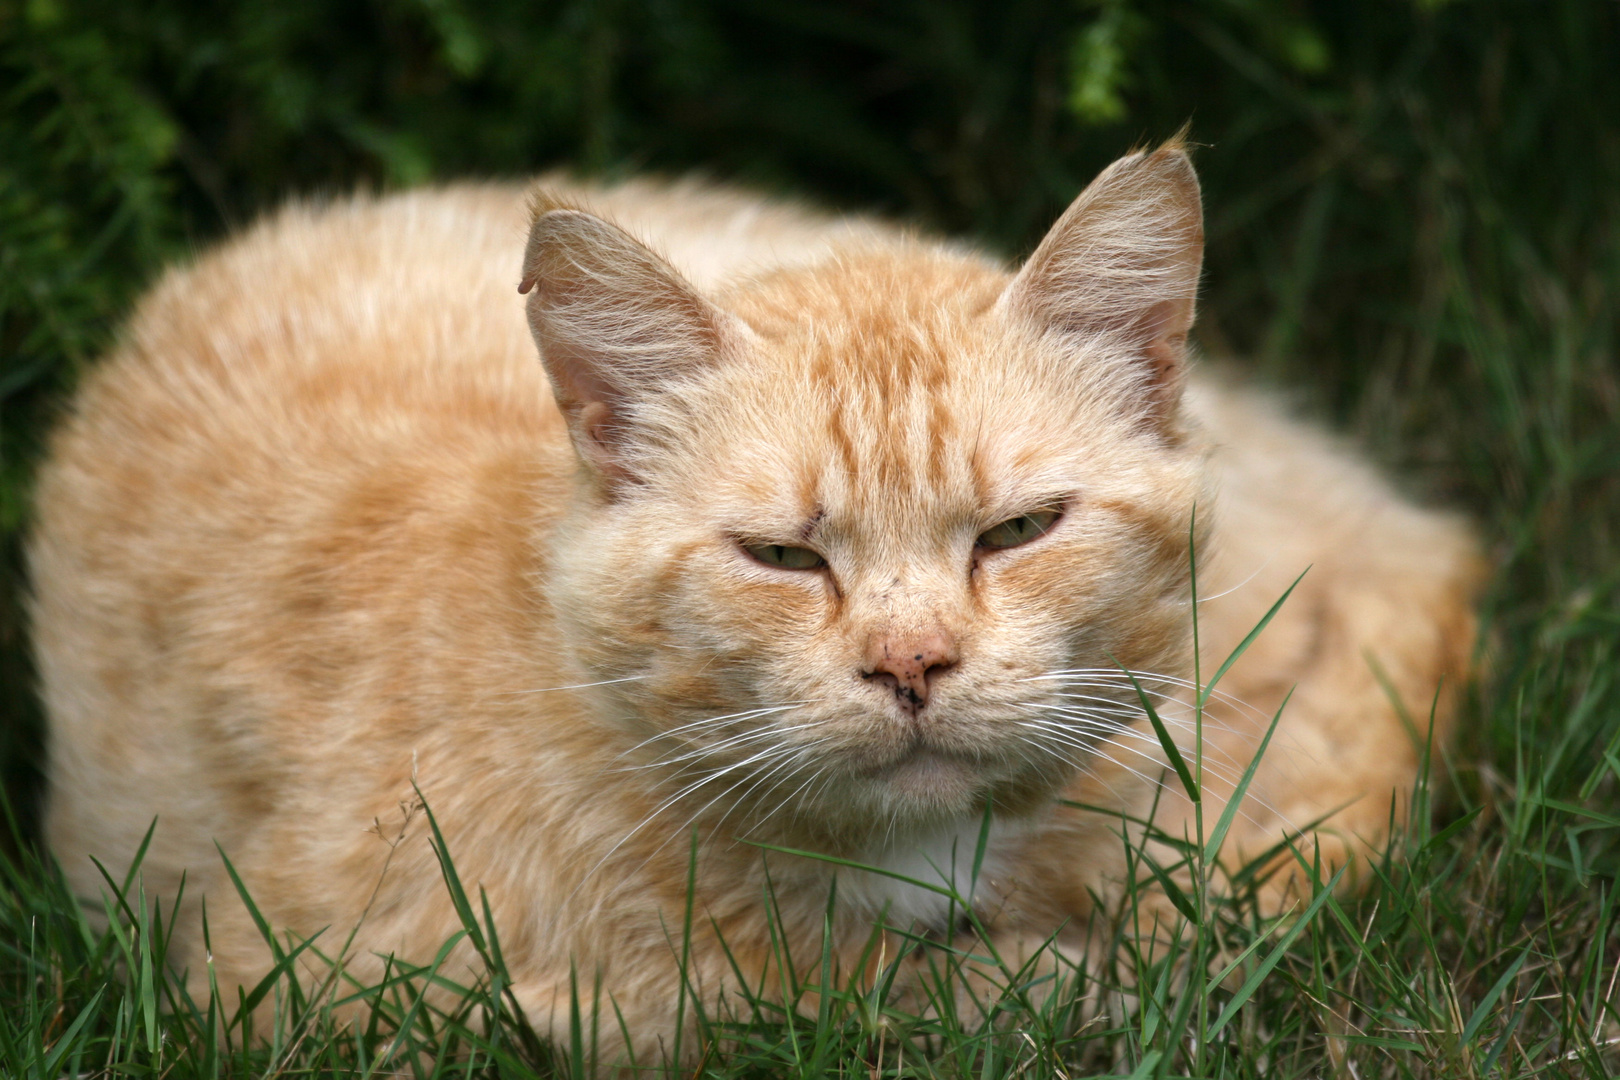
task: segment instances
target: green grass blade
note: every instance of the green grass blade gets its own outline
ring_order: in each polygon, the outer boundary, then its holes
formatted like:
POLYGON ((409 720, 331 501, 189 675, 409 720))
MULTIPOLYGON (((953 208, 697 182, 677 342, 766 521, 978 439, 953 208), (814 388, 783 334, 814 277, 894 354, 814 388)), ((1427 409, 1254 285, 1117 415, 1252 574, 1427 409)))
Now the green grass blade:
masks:
POLYGON ((966 900, 952 887, 940 884, 935 884, 901 874, 888 869, 811 851, 781 846, 759 841, 743 841, 755 847, 782 854, 809 859, 871 873, 896 880, 955 900, 966 908, 966 900))
POLYGON ((1212 862, 1216 859, 1249 787, 1266 752, 1284 711, 1292 697, 1292 687, 1275 713, 1257 749, 1235 788, 1208 839, 1204 852, 1205 861, 1212 862))
POLYGON ((446 841, 435 816, 422 793, 413 781, 413 790, 423 809, 429 823, 433 839, 433 848, 441 869, 442 877, 460 921, 475 949, 487 963, 489 959, 485 938, 468 896, 455 867, 446 841))
POLYGON ((1180 751, 1135 675, 1110 654, 1109 659, 1125 674, 1137 693, 1140 703, 1150 722, 1162 747, 1184 790, 1193 803, 1201 802, 1201 792, 1180 751))
POLYGON ((283 952, 268 922, 261 913, 231 861, 216 840, 215 846, 231 881, 239 897, 242 901, 261 937, 270 949, 274 958, 278 960, 282 958, 283 952))
POLYGON ((1127 1080, 1144 1080, 1159 1075, 1158 1067, 1165 1056, 1160 1050, 1150 1050, 1145 1052, 1139 1064, 1128 1076, 1127 1080))
POLYGON ((41 1062, 38 1075, 44 1078, 53 1078, 62 1074, 61 1063, 68 1054, 78 1050, 78 1035, 94 1017, 107 987, 99 988, 71 1024, 55 1041, 51 1049, 41 1062))
POLYGON ((1347 870, 1346 866, 1340 868, 1328 883, 1322 886, 1317 895, 1272 951, 1246 980, 1223 1009, 1207 1034, 1207 1039, 1213 1041, 1242 1006, 1248 1002, 1260 985, 1286 954, 1293 942, 1312 921, 1328 900, 1334 888, 1347 870))
POLYGON ((1464 1045, 1471 1043, 1478 1030, 1488 1018, 1492 1008, 1527 960, 1531 954, 1532 946, 1527 946, 1513 963, 1509 966, 1481 999, 1471 1015, 1461 1034, 1461 1040, 1464 1045))
POLYGON ((1193 903, 1165 869, 1145 851, 1141 851, 1140 857, 1171 903, 1194 926, 1200 926, 1202 922, 1193 903))
POLYGON ((1199 692, 1198 705, 1201 711, 1217 685, 1228 671, 1247 650, 1258 636, 1263 632, 1309 570, 1308 566, 1293 582, 1229 655, 1199 692))
POLYGON ((295 979, 293 965, 300 956, 311 947, 323 931, 319 931, 279 957, 269 972, 263 976, 245 996, 241 1008, 241 1014, 252 1013, 285 977, 291 986, 295 979))
MULTIPOLYGON (((1479 1074, 1490 1075, 1494 1069, 1497 1061, 1508 1044, 1531 1005, 1531 1000, 1526 1000, 1515 1010, 1500 1034, 1494 1042, 1479 1067, 1479 1074)), ((1532 998, 1540 983, 1540 979, 1531 991, 1532 998)))

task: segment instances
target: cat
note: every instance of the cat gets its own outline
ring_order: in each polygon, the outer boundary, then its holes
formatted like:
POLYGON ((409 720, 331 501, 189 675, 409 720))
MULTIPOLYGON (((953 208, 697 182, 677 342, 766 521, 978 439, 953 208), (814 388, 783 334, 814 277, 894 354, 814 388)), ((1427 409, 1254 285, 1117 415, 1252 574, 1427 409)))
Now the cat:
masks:
MULTIPOLYGON (((1187 353, 1203 256, 1202 198, 1187 152, 1178 141, 1119 159, 1080 194, 1021 268, 865 218, 841 218, 692 182, 589 186, 554 177, 528 205, 517 185, 469 185, 290 207, 162 280, 140 306, 113 355, 89 374, 41 472, 30 555, 35 646, 50 722, 47 839, 74 887, 89 898, 125 869, 156 818, 141 872, 150 893, 184 896, 169 958, 194 987, 252 985, 270 966, 269 950, 224 873, 224 852, 275 932, 318 939, 360 979, 377 978, 389 953, 423 963, 460 928, 420 806, 430 808, 466 887, 484 889, 520 1005, 542 1035, 568 1023, 572 972, 618 1010, 627 1053, 654 1060, 674 1039, 681 948, 694 994, 719 1009, 741 973, 780 994, 770 928, 815 971, 833 882, 832 957, 852 971, 878 924, 950 937, 953 901, 925 885, 943 880, 971 899, 992 939, 1014 952, 1047 939, 1083 954, 1088 920, 1123 880, 1121 822, 1148 816, 1173 837, 1192 813, 1138 696, 1148 695, 1193 758, 1191 692, 1300 580, 1209 701, 1201 758, 1209 813, 1217 814, 1287 695, 1292 694, 1222 856, 1236 866, 1291 837, 1351 872, 1386 843, 1426 754, 1447 742, 1474 644, 1481 555, 1461 519, 1408 503, 1356 456, 1236 382, 1194 368, 1187 353), (1194 665, 1191 549, 1196 560, 1200 665, 1194 665), (197 907, 206 895, 211 950, 203 949, 197 907)), ((1279 911, 1303 886, 1297 861, 1285 856, 1265 888, 1279 911)), ((474 964, 464 942, 444 970, 474 964)))

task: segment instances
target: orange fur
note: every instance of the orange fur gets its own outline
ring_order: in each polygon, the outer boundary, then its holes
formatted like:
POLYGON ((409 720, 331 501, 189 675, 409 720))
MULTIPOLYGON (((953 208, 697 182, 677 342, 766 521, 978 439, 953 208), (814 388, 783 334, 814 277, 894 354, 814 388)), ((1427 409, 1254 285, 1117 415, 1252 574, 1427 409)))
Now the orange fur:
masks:
MULTIPOLYGON (((542 1031, 565 1018, 571 967, 600 976, 644 1057, 671 1034, 691 835, 699 836, 692 976, 714 1002, 732 977, 717 932, 746 973, 767 967, 764 840, 923 874, 942 868, 995 913, 998 933, 1042 939, 1117 881, 1119 844, 1108 820, 1057 807, 1057 797, 1145 811, 1164 762, 1113 662, 1176 680, 1192 674, 1186 536, 1197 505, 1205 675, 1304 567, 1311 573, 1222 689, 1251 708, 1212 703, 1208 756, 1214 793, 1247 762, 1272 709, 1299 685, 1228 851, 1240 859, 1327 812, 1326 855, 1342 862, 1380 848, 1392 799, 1411 788, 1419 754, 1368 662, 1375 657, 1407 712, 1425 723, 1437 686, 1455 686, 1471 651, 1478 558, 1465 527, 1412 505, 1329 440, 1185 365, 1202 245, 1197 183, 1179 146, 1125 158, 1089 188, 1017 276, 984 258, 890 230, 689 184, 555 185, 530 208, 515 188, 468 186, 289 209, 158 284, 112 357, 89 376, 41 479, 32 557, 37 653, 51 720, 49 841, 79 890, 98 891, 92 854, 118 871, 157 815, 147 888, 188 896, 172 959, 202 985, 255 981, 269 956, 222 874, 217 841, 276 928, 336 943, 361 924, 347 962, 359 978, 378 975, 384 953, 425 961, 458 926, 419 816, 404 812, 420 785, 466 882, 486 890, 520 1000, 542 1031), (987 798, 999 817, 980 882, 947 867, 954 845, 973 844, 987 798), (1001 551, 975 543, 1001 522, 1061 508, 1049 533, 1001 551), (790 570, 749 556, 759 545, 810 549, 825 566, 790 570), (213 954, 203 956, 194 906, 208 895, 213 954)), ((940 902, 883 877, 845 872, 834 949, 849 964, 877 918, 937 924, 940 902)), ((833 871, 825 862, 771 856, 768 869, 789 943, 813 962, 833 871)), ((1186 711, 1178 683, 1154 681, 1171 719, 1186 711)), ((1433 713, 1442 742, 1453 714, 1448 690, 1433 713)), ((1167 797, 1160 817, 1173 832, 1186 807, 1167 797)))

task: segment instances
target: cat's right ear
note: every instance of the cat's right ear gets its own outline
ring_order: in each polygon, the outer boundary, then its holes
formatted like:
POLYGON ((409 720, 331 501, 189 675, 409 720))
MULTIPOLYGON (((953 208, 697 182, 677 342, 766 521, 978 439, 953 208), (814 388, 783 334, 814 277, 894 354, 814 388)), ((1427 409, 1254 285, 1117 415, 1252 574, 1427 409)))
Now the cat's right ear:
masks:
POLYGON ((578 454, 610 490, 635 479, 636 415, 672 385, 719 362, 725 354, 740 347, 750 332, 744 324, 711 305, 669 264, 623 230, 591 214, 576 209, 552 209, 539 214, 531 227, 519 290, 526 294, 529 324, 578 454))
POLYGON ((1078 197, 1053 226, 1000 299, 1000 308, 1064 342, 1078 346, 1099 339, 1123 347, 1138 409, 1149 426, 1165 428, 1177 410, 1185 374, 1188 335, 1194 319, 1204 240, 1199 184, 1179 136, 1155 151, 1131 154, 1107 167, 1078 197))

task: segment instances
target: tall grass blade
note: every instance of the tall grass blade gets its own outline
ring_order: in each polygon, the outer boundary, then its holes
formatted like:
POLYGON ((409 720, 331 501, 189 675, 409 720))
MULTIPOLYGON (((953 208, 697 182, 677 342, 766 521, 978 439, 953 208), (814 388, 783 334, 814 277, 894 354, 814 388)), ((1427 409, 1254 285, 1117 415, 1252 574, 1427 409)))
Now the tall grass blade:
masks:
POLYGON ((1311 923, 1331 896, 1333 890, 1349 867, 1345 866, 1339 869, 1328 883, 1319 886, 1319 891, 1311 903, 1292 925, 1273 950, 1249 976, 1222 1010, 1208 1032, 1207 1039, 1213 1041, 1242 1007, 1247 1003, 1264 980, 1283 958, 1294 941, 1311 923))
POLYGON ((1201 802, 1201 790, 1188 767, 1181 752, 1135 674, 1110 655, 1109 659, 1124 673, 1137 693, 1139 701, 1169 762, 1189 799, 1196 804, 1201 802))
POLYGON ((1204 849, 1204 857, 1207 862, 1215 861, 1251 783, 1268 748, 1282 716, 1293 694, 1293 687, 1288 693, 1274 714, 1262 739, 1211 832, 1204 849))
POLYGON ((1203 685, 1198 694, 1198 706, 1200 710, 1204 708, 1217 685, 1234 664, 1239 660, 1269 624, 1310 569, 1308 566, 1305 571, 1301 572, 1256 625, 1252 628, 1219 666, 1208 682, 1203 685))

